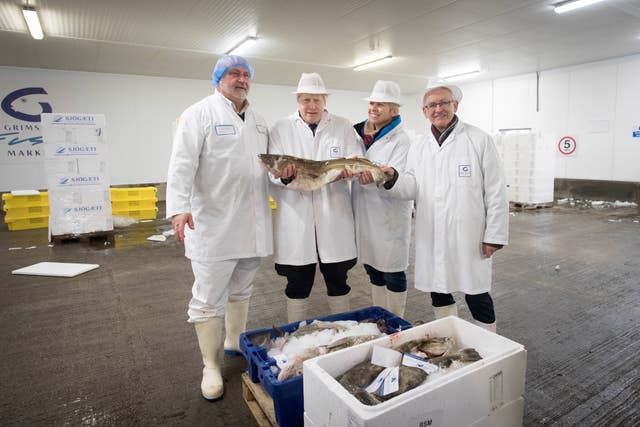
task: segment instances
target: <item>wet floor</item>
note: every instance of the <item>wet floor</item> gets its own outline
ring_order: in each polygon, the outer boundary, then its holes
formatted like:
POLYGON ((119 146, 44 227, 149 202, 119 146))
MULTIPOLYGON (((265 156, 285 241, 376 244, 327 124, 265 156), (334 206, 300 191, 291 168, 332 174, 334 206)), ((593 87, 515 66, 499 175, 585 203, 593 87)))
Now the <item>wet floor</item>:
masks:
MULTIPOLYGON (((171 228, 166 220, 155 220, 116 230, 116 245, 69 243, 49 247, 44 229, 12 232, 0 228, 1 279, 0 290, 0 425, 72 425, 127 426, 131 425, 246 426, 256 425, 241 395, 240 374, 246 367, 244 358, 224 356, 225 398, 218 403, 208 403, 199 394, 201 362, 193 327, 185 321, 192 277, 189 263, 183 257, 183 248, 170 237, 166 242, 149 242, 145 238, 171 228), (12 270, 42 261, 100 263, 100 268, 73 279, 10 275, 12 270)), ((511 245, 498 253, 494 262, 494 292, 499 333, 524 345, 528 352, 524 426, 569 425, 600 426, 640 426, 640 213, 637 208, 610 208, 566 204, 552 208, 511 212, 511 245)), ((271 257, 261 264, 250 308, 249 330, 287 323, 282 279, 275 274, 271 257)), ((434 319, 425 294, 410 288, 405 319, 414 322, 434 319)), ((369 306, 368 281, 360 264, 350 272, 353 309, 369 306)), ((310 317, 329 313, 322 282, 317 281, 312 294, 310 317)), ((462 298, 457 295, 461 318, 471 319, 462 298)))

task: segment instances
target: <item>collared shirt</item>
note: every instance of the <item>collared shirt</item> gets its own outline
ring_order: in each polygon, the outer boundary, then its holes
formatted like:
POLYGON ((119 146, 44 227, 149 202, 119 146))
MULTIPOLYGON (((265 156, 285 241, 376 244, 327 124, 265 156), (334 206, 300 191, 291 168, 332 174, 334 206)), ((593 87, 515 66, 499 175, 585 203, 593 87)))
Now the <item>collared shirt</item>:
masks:
POLYGON ((431 126, 431 130, 434 137, 441 147, 446 139, 451 133, 457 124, 458 122, 458 118, 456 114, 454 117, 450 123, 448 124, 446 129, 442 133, 433 125, 431 126))
POLYGON ((245 119, 245 113, 249 106, 249 102, 246 98, 241 109, 238 111, 234 103, 223 95, 222 92, 221 92, 216 89, 222 96, 222 99, 229 104, 240 118, 240 119, 244 121, 245 119))

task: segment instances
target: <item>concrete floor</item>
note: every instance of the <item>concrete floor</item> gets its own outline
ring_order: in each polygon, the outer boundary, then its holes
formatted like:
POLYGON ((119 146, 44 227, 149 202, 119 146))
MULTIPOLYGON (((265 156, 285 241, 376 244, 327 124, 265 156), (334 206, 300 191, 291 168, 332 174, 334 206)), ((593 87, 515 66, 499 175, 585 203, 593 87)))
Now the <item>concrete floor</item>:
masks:
MULTIPOLYGON (((0 286, 0 425, 80 425, 84 426, 179 425, 251 426, 256 425, 241 395, 240 374, 246 367, 243 357, 224 357, 225 399, 211 404, 200 397, 201 362, 193 327, 185 321, 192 277, 189 264, 183 257, 183 248, 171 239, 163 243, 145 241, 147 236, 169 228, 168 221, 139 223, 118 232, 115 247, 69 243, 49 248, 46 242, 46 229, 17 232, 0 231, 3 276, 0 286), (72 279, 10 275, 11 270, 42 261, 99 263, 101 268, 72 279), (33 249, 12 250, 8 248, 37 246, 33 249)), ((637 208, 583 209, 568 206, 511 213, 511 244, 497 254, 494 265, 494 291, 499 333, 523 344, 528 352, 524 425, 640 426, 640 213, 637 208)), ((282 279, 274 274, 271 258, 261 265, 250 309, 249 330, 286 323, 282 279)), ((411 322, 434 319, 425 295, 411 288, 405 318, 411 322)), ((369 306, 367 277, 359 264, 350 273, 354 309, 369 306)), ((322 283, 315 283, 310 316, 320 316, 329 312, 322 283)), ((458 297, 461 318, 471 319, 462 298, 458 297)))

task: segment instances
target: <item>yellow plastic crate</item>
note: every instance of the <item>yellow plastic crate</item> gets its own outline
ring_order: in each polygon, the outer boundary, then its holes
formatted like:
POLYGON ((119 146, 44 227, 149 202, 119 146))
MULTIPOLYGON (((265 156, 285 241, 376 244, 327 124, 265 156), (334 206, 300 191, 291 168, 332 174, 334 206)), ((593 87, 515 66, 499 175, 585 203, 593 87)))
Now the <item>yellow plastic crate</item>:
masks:
POLYGON ((40 192, 40 195, 26 196, 15 196, 9 193, 2 194, 2 199, 4 203, 3 209, 6 211, 9 209, 18 208, 30 207, 35 206, 48 206, 48 192, 40 192))
POLYGON ((48 217, 43 217, 20 219, 7 223, 9 231, 15 231, 31 229, 46 228, 48 227, 48 217))
POLYGON ((111 188, 110 191, 111 197, 111 201, 126 201, 148 199, 152 199, 156 198, 156 194, 157 190, 156 187, 133 187, 129 188, 111 188))
POLYGON ((14 208, 10 207, 5 209, 6 213, 5 218, 5 222, 8 223, 16 220, 32 218, 45 217, 49 217, 49 205, 45 206, 37 206, 14 208))
POLYGON ((155 219, 157 215, 158 209, 155 207, 151 209, 129 210, 118 210, 112 209, 112 215, 125 216, 130 217, 136 219, 155 219))
POLYGON ((277 208, 277 205, 274 199, 270 196, 269 198, 270 204, 271 209, 274 210, 277 208))
POLYGON ((115 200, 111 200, 112 210, 122 211, 125 210, 150 210, 156 207, 157 198, 153 197, 155 198, 136 200, 132 200, 122 201, 118 200, 114 201, 115 200))

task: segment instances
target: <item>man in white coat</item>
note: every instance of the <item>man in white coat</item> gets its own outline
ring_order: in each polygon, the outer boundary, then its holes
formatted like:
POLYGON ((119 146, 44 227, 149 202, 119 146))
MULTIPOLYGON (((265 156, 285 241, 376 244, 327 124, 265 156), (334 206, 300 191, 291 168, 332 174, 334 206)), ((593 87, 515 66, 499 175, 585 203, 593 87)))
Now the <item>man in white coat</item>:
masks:
POLYGON ((187 108, 180 117, 174 140, 168 175, 166 203, 167 217, 172 219, 176 240, 185 244, 185 255, 190 259, 195 279, 188 311, 188 321, 194 324, 203 361, 202 396, 212 401, 223 397, 224 389, 221 373, 221 358, 223 325, 226 332, 224 343, 225 352, 239 354, 239 334, 244 332, 253 282, 261 258, 272 254, 272 223, 268 192, 268 176, 259 163, 257 155, 266 152, 268 143, 268 128, 263 118, 252 109, 247 99, 254 70, 243 57, 225 55, 218 60, 212 74, 215 93, 187 108))
POLYGON ((473 318, 481 326, 495 332, 495 312, 490 292, 492 277, 492 255, 508 242, 509 208, 501 163, 491 137, 480 129, 459 120, 456 114, 462 95, 460 88, 438 79, 430 80, 422 100, 424 116, 431 122, 430 132, 423 141, 414 143, 409 152, 405 173, 396 174, 397 180, 389 191, 404 199, 414 199, 416 204, 415 235, 416 248, 415 283, 416 288, 430 293, 436 318, 458 314, 452 292, 463 292, 473 318))
MULTIPOLYGON (((356 239, 359 262, 363 263, 370 280, 373 305, 380 306, 402 317, 405 310, 407 291, 406 269, 408 264, 411 228, 412 201, 399 201, 383 189, 379 189, 374 186, 364 186, 355 181, 352 186, 352 195, 356 221, 356 239)), ((369 101, 367 119, 353 126, 360 137, 366 153, 365 157, 376 164, 390 166, 400 172, 404 171, 411 140, 402 127, 400 114, 401 90, 397 83, 390 81, 377 81, 369 97, 364 100, 369 101)))
MULTIPOLYGON (((278 274, 287 278, 285 293, 287 300, 287 313, 289 322, 305 319, 307 315, 308 299, 313 285, 317 262, 326 284, 329 306, 332 313, 348 311, 350 288, 347 284, 347 273, 356 263, 355 227, 348 181, 339 180, 312 192, 298 192, 287 189, 286 185, 296 178, 296 167, 288 166, 275 179, 272 194, 278 206, 275 212, 275 269, 278 274)), ((269 153, 290 155, 313 160, 323 160, 362 155, 362 150, 349 120, 331 114, 325 109, 328 93, 320 76, 316 73, 303 73, 295 92, 298 106, 297 111, 290 116, 276 122, 270 132, 269 153)))

